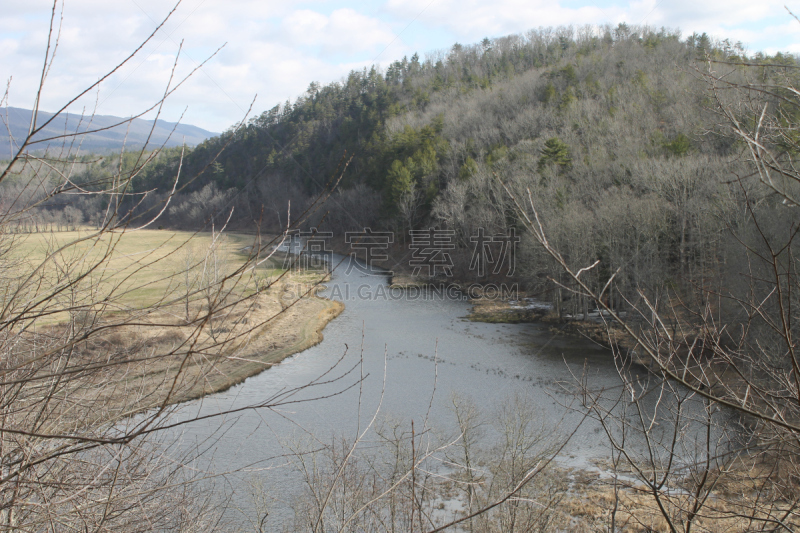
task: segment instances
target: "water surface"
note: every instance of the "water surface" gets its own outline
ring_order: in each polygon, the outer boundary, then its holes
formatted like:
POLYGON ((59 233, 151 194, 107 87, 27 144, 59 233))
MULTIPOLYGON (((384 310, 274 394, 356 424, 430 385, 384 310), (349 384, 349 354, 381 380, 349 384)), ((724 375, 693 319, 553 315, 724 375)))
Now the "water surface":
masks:
MULTIPOLYGON (((245 469, 231 478, 234 485, 251 475, 264 482, 268 490, 290 492, 300 486, 296 471, 281 466, 287 463, 285 456, 298 441, 328 443, 336 436, 353 437, 372 418, 380 403, 380 415, 408 422, 413 419, 419 429, 427 416, 429 427, 453 429, 452 398, 454 394, 471 400, 491 416, 515 395, 523 395, 543 426, 553 433, 573 431, 582 416, 563 407, 574 399, 562 391, 562 383, 574 383, 574 375, 587 370, 593 387, 616 387, 620 381, 609 351, 588 341, 555 334, 544 324, 486 324, 466 321, 470 303, 451 291, 448 297, 418 293, 416 298, 404 297, 403 292, 389 290, 386 275, 366 273, 346 258, 335 271, 324 295, 345 301, 345 311, 324 329, 324 341, 227 391, 185 405, 183 415, 209 413, 259 403, 282 392, 291 391, 318 380, 324 382, 351 372, 340 380, 301 390, 287 399, 298 401, 275 409, 249 410, 227 417, 221 429, 216 418, 183 427, 185 445, 214 438, 206 459, 218 473, 245 469), (322 395, 326 398, 308 402, 300 401, 322 395)), ((562 459, 577 464, 608 455, 609 449, 597 423, 584 422, 562 453, 562 459)))

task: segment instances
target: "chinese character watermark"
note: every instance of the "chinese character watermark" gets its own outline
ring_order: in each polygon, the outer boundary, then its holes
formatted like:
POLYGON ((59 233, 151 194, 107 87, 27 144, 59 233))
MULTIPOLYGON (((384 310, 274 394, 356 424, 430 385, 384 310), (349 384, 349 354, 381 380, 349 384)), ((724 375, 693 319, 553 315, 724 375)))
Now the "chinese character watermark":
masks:
POLYGON ((431 228, 425 230, 410 230, 411 241, 409 247, 412 252, 412 257, 409 262, 409 266, 414 268, 413 275, 418 276, 425 269, 428 277, 435 277, 439 271, 452 278, 452 269, 454 265, 451 256, 445 251, 456 249, 453 241, 455 230, 447 230, 431 228))
POLYGON ((487 275, 487 266, 493 266, 492 274, 498 275, 502 270, 504 265, 507 265, 506 276, 514 275, 516 259, 516 246, 520 239, 517 235, 514 228, 509 228, 508 234, 496 234, 492 236, 486 236, 484 228, 478 228, 477 234, 469 238, 474 245, 473 252, 469 267, 470 270, 476 270, 479 278, 487 275), (492 255, 492 244, 500 244, 500 249, 496 258, 492 255))
MULTIPOLYGON (((351 252, 351 261, 348 262, 346 273, 349 275, 354 267, 364 274, 375 274, 372 268, 375 261, 386 261, 390 258, 387 253, 390 244, 394 243, 394 233, 389 231, 381 232, 375 232, 368 228, 364 228, 364 230, 359 232, 346 232, 345 237, 345 242, 350 244, 351 252), (357 251, 363 251, 365 255, 365 260, 363 266, 359 260, 358 262, 357 251)), ((393 275, 392 271, 381 271, 379 275, 393 275)))
POLYGON ((314 227, 307 231, 295 230, 290 232, 289 241, 286 245, 288 253, 284 259, 283 268, 287 270, 322 270, 327 271, 332 263, 332 251, 329 247, 329 243, 334 234, 330 231, 324 232, 319 231, 314 227))

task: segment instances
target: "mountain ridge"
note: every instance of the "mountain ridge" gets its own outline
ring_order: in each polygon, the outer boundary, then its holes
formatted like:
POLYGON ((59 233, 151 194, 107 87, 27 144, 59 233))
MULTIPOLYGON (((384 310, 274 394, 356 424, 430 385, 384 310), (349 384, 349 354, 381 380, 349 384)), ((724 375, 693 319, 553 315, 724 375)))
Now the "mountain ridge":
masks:
MULTIPOLYGON (((130 123, 113 126, 128 119, 112 115, 100 115, 88 116, 70 113, 56 114, 38 110, 37 120, 40 124, 56 116, 52 122, 34 137, 34 141, 82 131, 110 128, 105 130, 87 134, 76 138, 53 139, 45 144, 35 144, 30 147, 31 151, 42 152, 46 149, 58 150, 65 141, 70 142, 74 139, 80 143, 81 152, 101 154, 117 152, 125 145, 126 149, 138 149, 143 148, 152 128, 152 135, 147 146, 153 148, 163 145, 169 147, 183 145, 194 146, 209 138, 220 135, 193 125, 159 120, 154 125, 154 121, 138 118, 133 119, 130 123)), ((0 137, 3 146, 0 150, 0 158, 10 158, 19 146, 11 143, 11 139, 18 144, 27 134, 33 110, 9 106, 2 110, 2 119, 5 132, 0 137)))

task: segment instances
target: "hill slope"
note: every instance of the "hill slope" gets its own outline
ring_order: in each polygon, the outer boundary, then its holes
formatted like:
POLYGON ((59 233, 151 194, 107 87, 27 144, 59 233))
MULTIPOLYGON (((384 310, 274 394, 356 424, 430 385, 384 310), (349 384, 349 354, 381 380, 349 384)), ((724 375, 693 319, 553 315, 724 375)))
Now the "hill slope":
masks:
MULTIPOLYGON (((475 234, 501 235, 518 225, 518 212, 500 182, 526 198, 529 190, 553 244, 576 265, 585 266, 599 259, 603 266, 585 275, 601 286, 617 268, 626 267, 615 279, 621 294, 643 287, 688 287, 698 279, 722 279, 733 284, 739 258, 730 230, 741 224, 736 207, 745 193, 765 210, 775 201, 752 183, 733 180, 752 171, 735 158, 741 148, 733 138, 715 131, 714 101, 702 76, 706 56, 732 64, 743 60, 743 51, 695 34, 683 40, 677 32, 622 26, 587 33, 570 28, 543 29, 468 45, 455 44, 450 50, 395 61, 383 72, 376 68, 351 72, 345 80, 322 86, 313 82, 299 99, 270 109, 240 128, 202 142, 183 159, 181 191, 162 218, 165 224, 189 228, 202 227, 213 213, 233 213, 231 224, 275 230, 285 225, 289 204, 293 221, 340 171, 343 156, 352 159, 334 196, 306 222, 339 235, 366 227, 396 231, 396 242, 406 244, 410 229, 447 228, 453 231, 453 275, 463 280, 486 279, 472 268, 475 234)), ((586 299, 568 297, 549 281, 564 275, 528 234, 522 234, 514 274, 532 294, 569 307, 571 315, 585 309, 586 299)), ((178 154, 164 153, 148 171, 138 174, 136 191, 160 191, 162 200, 175 182, 178 154)), ((761 80, 776 84, 795 71, 796 59, 778 54, 772 57, 753 56, 761 80)), ((728 80, 745 80, 747 72, 733 65, 728 80)), ((791 224, 772 216, 776 230, 791 224)), ((146 202, 160 202, 158 194, 149 195, 146 202)))

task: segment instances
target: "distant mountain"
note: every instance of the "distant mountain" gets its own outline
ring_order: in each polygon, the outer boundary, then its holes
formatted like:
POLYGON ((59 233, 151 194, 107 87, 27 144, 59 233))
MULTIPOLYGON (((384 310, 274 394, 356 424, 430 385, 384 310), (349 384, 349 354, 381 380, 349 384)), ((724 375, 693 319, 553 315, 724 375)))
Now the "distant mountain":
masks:
MULTIPOLYGON (((141 148, 146 141, 154 121, 135 118, 130 124, 125 124, 103 131, 82 136, 81 153, 107 153, 119 151, 124 141, 127 150, 141 148)), ((168 137, 167 146, 178 146, 185 142, 189 146, 194 146, 209 138, 219 134, 195 126, 164 121, 158 120, 149 142, 149 146, 154 148, 161 145, 168 137)), ((79 131, 93 130, 110 126, 126 119, 109 115, 95 115, 89 125, 88 118, 72 113, 62 113, 34 138, 42 139, 79 131)), ((29 128, 32 111, 27 109, 7 107, 7 115, 11 133, 16 143, 20 143, 25 137, 29 128)), ((9 143, 8 130, 3 126, 0 135, 0 159, 11 157, 11 149, 9 143)), ((37 123, 40 124, 53 117, 53 113, 39 111, 37 123)), ((63 139, 48 142, 51 149, 61 146, 63 139)), ((32 151, 40 151, 48 146, 42 144, 31 146, 32 151)), ((6 118, 6 109, 0 109, 4 122, 6 118)))

